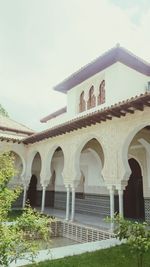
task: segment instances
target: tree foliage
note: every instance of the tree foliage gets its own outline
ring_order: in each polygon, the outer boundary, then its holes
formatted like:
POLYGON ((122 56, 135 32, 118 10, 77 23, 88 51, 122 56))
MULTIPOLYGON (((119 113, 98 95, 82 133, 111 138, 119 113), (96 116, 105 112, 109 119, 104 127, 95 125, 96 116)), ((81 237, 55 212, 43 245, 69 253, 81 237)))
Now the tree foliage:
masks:
POLYGON ((46 242, 50 242, 50 225, 52 220, 46 216, 42 215, 28 206, 24 210, 21 216, 16 219, 13 223, 8 223, 8 214, 11 209, 12 204, 18 197, 21 191, 21 188, 8 188, 7 185, 12 176, 14 176, 15 172, 14 165, 14 159, 10 153, 0 154, 0 266, 4 266, 7 267, 12 262, 17 259, 26 258, 26 257, 32 261, 36 255, 38 248, 38 242, 34 243, 32 241, 33 238, 42 238, 46 242))
POLYGON ((126 242, 129 247, 131 253, 136 256, 137 260, 137 266, 139 267, 143 267, 144 265, 144 256, 146 252, 150 249, 150 230, 147 223, 144 222, 142 223, 134 221, 126 220, 119 216, 116 216, 114 220, 117 224, 118 226, 115 231, 117 236, 119 239, 120 240, 126 240, 126 242))
POLYGON ((0 115, 1 115, 5 117, 9 117, 8 112, 4 109, 2 105, 0 103, 0 115))

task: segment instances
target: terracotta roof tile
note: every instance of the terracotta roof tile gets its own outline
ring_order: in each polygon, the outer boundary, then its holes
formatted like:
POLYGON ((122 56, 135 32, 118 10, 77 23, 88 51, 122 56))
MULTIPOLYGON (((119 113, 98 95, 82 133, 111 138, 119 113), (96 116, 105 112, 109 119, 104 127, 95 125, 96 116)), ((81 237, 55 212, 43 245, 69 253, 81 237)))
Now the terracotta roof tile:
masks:
POLYGON ((8 117, 3 117, 5 116, 0 115, 0 129, 4 131, 7 131, 19 133, 26 135, 30 135, 34 133, 34 131, 20 123, 19 123, 8 117))
POLYGON ((141 112, 144 108, 144 106, 150 106, 150 93, 146 92, 147 93, 136 96, 126 100, 104 108, 87 114, 76 118, 46 130, 32 135, 24 139, 23 142, 26 144, 32 143, 43 140, 43 139, 48 138, 52 138, 52 137, 64 134, 67 132, 69 132, 94 124, 99 123, 102 121, 104 121, 112 119, 112 117, 116 117, 121 118, 119 117, 124 116, 128 113, 132 113, 131 114, 135 112, 135 110, 140 110, 141 112))

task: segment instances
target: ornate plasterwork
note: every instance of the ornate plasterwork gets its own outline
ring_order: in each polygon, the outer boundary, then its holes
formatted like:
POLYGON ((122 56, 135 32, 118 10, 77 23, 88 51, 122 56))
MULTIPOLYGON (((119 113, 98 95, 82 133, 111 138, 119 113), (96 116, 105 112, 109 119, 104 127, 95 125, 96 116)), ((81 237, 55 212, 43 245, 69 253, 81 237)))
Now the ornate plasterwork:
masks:
MULTIPOLYGON (((128 152, 129 146, 133 138, 139 130, 148 125, 150 125, 149 108, 145 108, 144 111, 136 111, 135 114, 130 115, 120 118, 114 118, 110 121, 100 123, 65 134, 44 140, 28 146, 19 145, 15 144, 15 148, 22 149, 22 156, 24 160, 25 164, 24 177, 28 181, 31 176, 31 169, 33 160, 36 153, 39 152, 41 159, 41 170, 40 174, 41 184, 44 184, 51 179, 51 173, 50 166, 53 154, 57 147, 61 147, 64 155, 64 167, 62 173, 65 186, 66 185, 76 185, 80 180, 81 175, 79 161, 80 163, 80 157, 81 151, 84 146, 90 139, 94 138, 98 141, 102 148, 104 156, 104 163, 102 173, 104 180, 107 184, 111 181, 116 187, 116 184, 123 184, 122 180, 127 181, 130 175, 130 170, 128 162, 128 152)), ((9 145, 9 151, 13 148, 14 144, 9 145)))

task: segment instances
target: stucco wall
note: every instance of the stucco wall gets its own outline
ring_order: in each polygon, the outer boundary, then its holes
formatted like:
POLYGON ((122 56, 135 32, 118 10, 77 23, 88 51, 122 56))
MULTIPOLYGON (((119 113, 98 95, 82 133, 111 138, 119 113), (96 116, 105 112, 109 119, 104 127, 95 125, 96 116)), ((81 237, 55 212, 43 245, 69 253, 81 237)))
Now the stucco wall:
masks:
POLYGON ((58 117, 51 120, 48 123, 49 126, 56 125, 71 119, 91 112, 91 111, 99 109, 110 106, 114 104, 140 94, 145 92, 147 85, 147 83, 150 79, 149 77, 142 74, 134 70, 119 62, 116 63, 88 79, 82 83, 73 88, 67 92, 67 113, 63 114, 58 117), (84 91, 85 93, 85 100, 88 101, 88 92, 92 85, 93 85, 95 89, 95 94, 97 98, 100 84, 103 79, 105 80, 106 102, 103 104, 89 110, 79 113, 79 101, 81 92, 84 91))

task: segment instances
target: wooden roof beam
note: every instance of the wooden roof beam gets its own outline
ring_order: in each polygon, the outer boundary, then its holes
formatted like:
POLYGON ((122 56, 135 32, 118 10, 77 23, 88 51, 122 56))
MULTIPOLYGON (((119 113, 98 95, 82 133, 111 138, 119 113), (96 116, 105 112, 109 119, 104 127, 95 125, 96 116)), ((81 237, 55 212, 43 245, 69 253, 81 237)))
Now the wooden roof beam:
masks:
POLYGON ((121 115, 122 116, 126 116, 126 114, 127 112, 121 109, 119 111, 121 115))
POLYGON ((106 118, 104 116, 100 116, 100 120, 102 121, 106 121, 106 118))
POLYGON ((77 128, 81 129, 82 128, 81 124, 79 124, 75 122, 73 122, 73 125, 75 125, 75 129, 79 129, 77 128))
POLYGON ((142 103, 132 103, 132 106, 138 110, 143 111, 144 109, 144 104, 142 103))
POLYGON ((119 107, 114 107, 112 110, 119 113, 121 116, 126 116, 126 111, 121 107, 123 106, 119 107))
POLYGON ((147 102, 147 101, 143 104, 146 106, 150 107, 150 102, 147 102))
POLYGON ((74 126, 74 124, 71 124, 66 127, 65 125, 64 129, 67 129, 68 132, 76 130, 80 127, 76 126, 74 126))
POLYGON ((98 122, 93 119, 91 119, 87 120, 91 123, 91 126, 93 124, 94 125, 98 122))
POLYGON ((92 118, 91 117, 90 121, 95 124, 98 123, 102 122, 100 120, 100 118, 96 117, 92 118))
POLYGON ((89 126, 93 123, 89 121, 89 118, 86 118, 85 121, 82 121, 81 124, 87 126, 89 126))
POLYGON ((108 112, 115 117, 120 118, 121 115, 119 115, 121 114, 113 110, 112 110, 108 111, 108 112))
POLYGON ((129 108, 123 108, 123 111, 124 109, 127 113, 134 114, 134 110, 129 108))
POLYGON ((66 132, 64 128, 64 130, 62 129, 57 129, 59 130, 55 130, 54 134, 57 135, 61 134, 59 135, 61 135, 65 133, 66 132))
POLYGON ((111 120, 112 120, 112 116, 110 115, 105 115, 106 119, 111 120))
POLYGON ((80 127, 74 126, 73 127, 73 123, 70 127, 72 131, 75 130, 76 130, 80 127))

